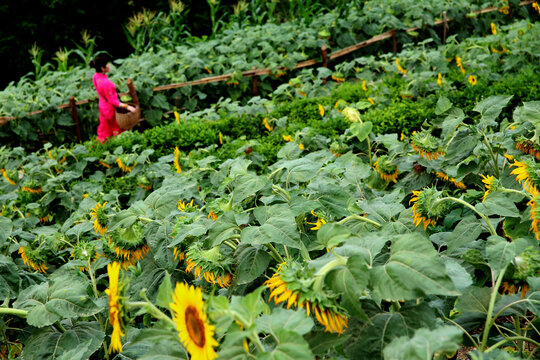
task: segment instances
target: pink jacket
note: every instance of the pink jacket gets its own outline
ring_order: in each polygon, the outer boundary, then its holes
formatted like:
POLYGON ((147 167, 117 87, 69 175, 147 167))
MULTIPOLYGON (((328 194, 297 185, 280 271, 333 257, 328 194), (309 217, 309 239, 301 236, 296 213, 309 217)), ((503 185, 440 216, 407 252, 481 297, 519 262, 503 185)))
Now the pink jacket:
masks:
POLYGON ((110 136, 119 134, 124 131, 118 125, 116 121, 116 112, 115 108, 119 106, 120 102, 119 102, 115 84, 109 80, 105 74, 95 73, 92 80, 99 97, 99 111, 100 115, 99 120, 99 125, 97 130, 98 140, 102 143, 110 136))

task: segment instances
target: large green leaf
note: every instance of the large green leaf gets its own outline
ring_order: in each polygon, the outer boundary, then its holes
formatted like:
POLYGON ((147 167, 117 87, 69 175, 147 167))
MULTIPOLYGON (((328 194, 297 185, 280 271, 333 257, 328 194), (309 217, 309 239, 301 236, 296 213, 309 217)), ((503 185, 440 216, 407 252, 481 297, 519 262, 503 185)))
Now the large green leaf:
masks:
POLYGON ((28 311, 27 320, 28 324, 38 327, 42 327, 53 324, 55 322, 64 319, 83 316, 90 316, 99 312, 103 309, 91 299, 87 291, 89 282, 85 275, 73 269, 74 270, 61 270, 51 275, 49 282, 46 282, 31 286, 21 291, 17 300, 13 305, 16 308, 28 311))
POLYGON ((237 280, 237 284, 247 284, 259 277, 267 268, 271 259, 265 247, 259 245, 253 246, 246 246, 242 244, 238 248, 235 253, 236 260, 238 265, 237 270, 238 275, 237 280))
POLYGON ((274 334, 277 340, 277 346, 271 351, 258 354, 258 359, 263 360, 312 360, 314 357, 308 344, 304 338, 299 334, 295 332, 281 329, 274 334))
POLYGON ((256 321, 258 331, 261 332, 273 334, 277 334, 281 330, 287 330, 303 335, 307 334, 311 330, 314 325, 312 318, 307 316, 305 312, 301 309, 296 311, 288 310, 278 307, 273 309, 272 314, 263 315, 259 318, 256 321))
POLYGON ((13 227, 12 222, 9 218, 2 216, 0 216, 0 243, 5 241, 8 239, 11 234, 13 227))
POLYGON ((374 267, 371 271, 370 284, 376 294, 384 299, 393 300, 403 300, 414 299, 432 294, 437 295, 454 296, 459 295, 452 280, 447 276, 445 267, 438 254, 429 240, 419 234, 407 234, 402 236, 395 236, 391 248, 390 258, 384 265, 374 267))
POLYGON ((459 328, 452 326, 445 326, 432 330, 423 328, 416 330, 413 337, 404 336, 395 339, 384 348, 384 360, 432 360, 435 353, 441 355, 445 354, 451 356, 459 349, 462 337, 462 332, 459 328))
POLYGON ((283 207, 279 214, 273 214, 260 226, 252 226, 244 228, 241 233, 241 242, 248 244, 256 244, 260 245, 270 243, 279 244, 298 249, 300 248, 300 238, 296 223, 295 217, 291 210, 283 207))
POLYGON ((254 194, 263 188, 266 184, 266 179, 251 173, 243 175, 240 175, 235 178, 235 187, 233 191, 233 195, 234 203, 237 204, 248 197, 254 194))
POLYGON ((492 215, 510 217, 520 217, 520 213, 515 205, 508 196, 504 194, 499 192, 500 193, 494 193, 487 197, 485 201, 477 204, 475 207, 478 211, 488 216, 492 215))
POLYGON ((506 239, 498 236, 491 236, 488 240, 486 247, 486 252, 489 265, 493 272, 495 278, 497 278, 501 270, 513 260, 517 255, 521 254, 530 243, 524 239, 517 239, 512 242, 507 241, 506 239))
POLYGON ((452 252, 460 248, 465 245, 473 243, 479 236, 484 230, 482 222, 473 215, 470 215, 465 217, 458 223, 453 232, 449 235, 447 239, 447 243, 448 251, 452 252))
POLYGON ((19 286, 21 279, 18 273, 18 267, 13 263, 12 259, 3 255, 0 255, 0 298, 1 300, 13 298, 17 296, 19 291, 19 286))
POLYGON ((481 116, 480 122, 484 124, 484 127, 496 125, 495 119, 498 117, 504 107, 506 106, 513 96, 502 96, 491 96, 481 101, 474 107, 473 111, 480 112, 481 116))
POLYGON ((163 268, 171 271, 175 268, 177 263, 171 250, 171 244, 172 240, 171 236, 172 230, 171 225, 167 223, 153 222, 147 225, 145 229, 145 237, 155 260, 156 264, 163 268))
POLYGON ((40 329, 35 329, 25 343, 22 355, 24 359, 31 360, 52 360, 65 359, 69 355, 69 360, 82 360, 87 359, 96 351, 101 347, 105 335, 97 322, 78 322, 72 325, 68 323, 62 323, 66 331, 61 332, 52 327, 47 327, 40 329), (81 348, 86 350, 81 352, 81 348))
MULTIPOLYGON (((412 307, 408 305, 403 306, 398 312, 383 312, 376 308, 370 311, 366 310, 369 315, 369 322, 352 319, 349 323, 349 332, 352 336, 344 345, 345 350, 350 359, 365 360, 383 360, 383 349, 396 338, 403 336, 412 337, 416 329, 425 328, 433 328, 436 322, 436 318, 433 309, 425 304, 412 307)), ((368 309, 375 306, 369 303, 362 307, 368 309)))
POLYGON ((110 221, 111 224, 109 228, 111 231, 118 228, 128 228, 132 226, 137 220, 139 216, 152 218, 153 214, 149 207, 142 201, 138 201, 131 205, 128 209, 121 211, 114 215, 110 221))

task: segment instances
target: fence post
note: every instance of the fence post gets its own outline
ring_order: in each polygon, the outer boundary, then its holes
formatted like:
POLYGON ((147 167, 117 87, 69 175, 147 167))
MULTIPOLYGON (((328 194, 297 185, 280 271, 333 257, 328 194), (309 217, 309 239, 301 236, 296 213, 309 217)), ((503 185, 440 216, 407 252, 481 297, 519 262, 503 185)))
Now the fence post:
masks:
POLYGON ((133 84, 133 82, 131 78, 130 77, 127 81, 127 85, 129 90, 130 95, 132 98, 132 102, 137 106, 139 106, 140 105, 136 90, 133 84))
MULTIPOLYGON (((258 95, 258 76, 253 76, 252 79, 252 92, 254 96, 258 95)), ((251 69, 255 70, 258 68, 255 66, 251 69)))
POLYGON ((394 30, 396 29, 392 30, 393 49, 393 52, 396 53, 397 53, 397 43, 396 34, 396 30, 394 30))
POLYGON ((447 44, 446 43, 447 32, 449 29, 447 18, 447 14, 446 11, 443 11, 443 44, 447 44))
POLYGON ((72 117, 74 121, 75 125, 76 135, 79 143, 80 141, 81 143, 81 137, 79 121, 78 116, 75 99, 74 97, 70 97, 69 100, 71 109, 72 117))
MULTIPOLYGON (((328 59, 327 48, 325 44, 323 44, 321 48, 321 53, 323 61, 322 66, 323 67, 327 68, 328 66, 328 59)), ((323 80, 323 84, 326 84, 327 80, 325 77, 323 80)))

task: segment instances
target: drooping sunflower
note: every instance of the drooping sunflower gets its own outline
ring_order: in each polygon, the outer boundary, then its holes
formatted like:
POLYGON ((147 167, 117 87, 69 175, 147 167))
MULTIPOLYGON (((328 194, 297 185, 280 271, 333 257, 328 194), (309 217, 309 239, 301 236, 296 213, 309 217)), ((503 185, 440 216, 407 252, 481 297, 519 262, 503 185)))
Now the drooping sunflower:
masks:
POLYGON ((497 29, 496 25, 492 22, 490 25, 491 27, 491 31, 493 35, 496 35, 497 33, 497 29))
POLYGON ((265 127, 269 132, 273 131, 274 128, 268 123, 268 119, 265 117, 263 120, 263 124, 265 127))
POLYGON ((282 135, 283 139, 288 142, 291 142, 295 140, 290 136, 288 135, 282 135))
MULTIPOLYGON (((83 240, 76 244, 73 248, 71 256, 74 260, 86 261, 92 263, 101 257, 100 253, 99 253, 95 244, 83 240)), ((81 271, 84 272, 89 270, 86 265, 84 266, 80 266, 76 267, 81 271)))
POLYGON ((174 166, 176 170, 176 173, 180 174, 182 171, 180 164, 180 151, 178 147, 175 147, 174 154, 174 166))
POLYGON ((516 149, 535 157, 536 159, 540 160, 540 144, 538 144, 534 141, 523 136, 521 136, 516 139, 516 149))
POLYGON ((210 211, 208 215, 208 218, 214 220, 212 221, 217 221, 218 217, 218 216, 214 211, 210 211))
POLYGON ((504 13, 502 14, 509 15, 510 13, 510 7, 508 6, 501 6, 503 7, 499 8, 499 12, 504 13))
POLYGON ((2 169, 2 174, 4 178, 8 183, 12 185, 16 185, 17 183, 15 179, 19 178, 18 177, 17 171, 13 169, 12 170, 8 170, 2 169))
POLYGON ((481 173, 482 181, 485 184, 486 190, 482 198, 482 202, 484 202, 487 197, 491 192, 496 191, 499 183, 498 178, 497 180, 494 176, 488 175, 486 176, 482 174, 481 173))
POLYGON ((324 117, 325 113, 325 110, 323 106, 324 105, 318 104, 319 114, 322 116, 320 117, 324 117))
POLYGON ((411 140, 413 149, 420 157, 425 158, 430 160, 437 159, 444 154, 441 150, 439 146, 439 142, 437 138, 436 138, 427 131, 423 130, 413 134, 411 140))
POLYGON ((144 258, 144 257, 150 250, 143 236, 143 227, 140 223, 136 222, 131 227, 123 229, 115 229, 110 235, 108 244, 110 248, 117 257, 122 259, 122 264, 127 263, 126 267, 144 258))
POLYGON ((425 231, 430 224, 435 226, 439 218, 445 215, 449 212, 449 207, 448 202, 435 203, 437 199, 441 198, 442 192, 438 191, 434 188, 427 188, 421 191, 413 191, 413 196, 410 201, 409 204, 413 203, 411 209, 413 213, 412 217, 415 225, 416 226, 423 224, 425 231))
POLYGON ((174 116, 177 124, 180 124, 180 116, 178 112, 176 111, 174 111, 174 116))
POLYGON ((47 260, 47 256, 43 250, 39 247, 34 248, 30 243, 29 245, 19 248, 18 253, 20 254, 24 264, 32 269, 42 273, 46 272, 48 268, 46 264, 47 260))
POLYGON ((173 302, 169 304, 173 314, 173 320, 176 324, 179 338, 190 354, 192 360, 209 360, 216 359, 218 356, 213 348, 219 345, 214 338, 215 327, 209 324, 204 308, 204 304, 201 289, 193 286, 189 286, 185 283, 177 283, 176 287, 173 293, 173 302))
POLYGON ((147 176, 143 174, 144 175, 139 175, 137 178, 137 184, 138 186, 146 191, 150 191, 152 188, 152 183, 148 178, 147 176))
POLYGON ((38 181, 34 179, 30 179, 26 181, 25 181, 23 185, 21 190, 25 192, 28 192, 34 194, 38 194, 42 193, 42 188, 38 181))
POLYGON ((381 178, 387 182, 394 181, 392 182, 397 182, 399 171, 398 166, 394 164, 392 160, 386 155, 381 155, 377 160, 374 165, 375 165, 375 169, 380 173, 381 178))
POLYGON ((198 244, 194 243, 188 250, 185 255, 186 261, 186 272, 193 272, 194 277, 202 280, 204 279, 207 283, 216 284, 222 287, 229 287, 232 280, 231 269, 232 265, 232 261, 230 257, 223 255, 220 251, 220 246, 217 246, 208 250, 203 250, 199 248, 198 244))
POLYGON ((342 111, 343 115, 344 114, 348 121, 349 121, 353 123, 360 123, 361 121, 361 119, 359 111, 357 109, 350 107, 346 106, 342 111))
POLYGON ((116 262, 107 264, 107 270, 109 278, 109 288, 105 290, 105 291, 109 298, 108 300, 109 310, 109 320, 113 330, 111 337, 111 341, 109 349, 109 353, 122 351, 121 337, 125 335, 123 331, 124 326, 123 317, 124 316, 123 305, 122 288, 119 283, 120 263, 116 262))
POLYGON ((178 207, 177 205, 178 210, 182 211, 183 212, 187 212, 191 209, 197 208, 198 206, 199 205, 194 205, 194 200, 193 198, 190 202, 186 202, 181 200, 178 201, 178 207))
POLYGON ((404 74, 402 75, 406 75, 407 74, 407 70, 402 67, 399 62, 400 60, 398 57, 395 61, 396 64, 398 69, 398 72, 404 74))
POLYGON ((437 82, 438 86, 441 87, 443 86, 442 75, 441 73, 438 73, 437 82))
POLYGON ((452 184, 456 187, 460 189, 466 189, 466 185, 462 182, 461 181, 457 181, 456 179, 451 177, 445 173, 440 171, 438 171, 435 173, 437 177, 443 180, 452 184))
POLYGON ((526 159, 522 162, 515 160, 510 166, 515 168, 511 173, 512 175, 516 175, 516 179, 524 188, 529 194, 533 195, 537 192, 540 185, 540 167, 534 163, 531 159, 526 159))
POLYGON ((367 93, 368 90, 367 86, 367 82, 364 80, 363 79, 362 86, 361 84, 363 91, 366 91, 367 93))
POLYGON ((540 200, 540 193, 536 192, 533 196, 533 198, 526 204, 531 207, 530 208, 530 219, 532 222, 530 230, 535 234, 536 239, 540 241, 540 234, 539 230, 540 218, 540 212, 538 208, 537 209, 537 205, 540 200))
POLYGON ((104 208, 107 202, 102 203, 97 203, 95 207, 91 209, 91 214, 90 212, 91 217, 94 221, 93 227, 96 231, 98 233, 103 236, 107 230, 107 225, 108 217, 106 213, 104 208))
POLYGON ((458 56, 456 56, 456 64, 462 73, 463 74, 467 73, 466 72, 465 68, 464 68, 460 57, 458 56))
POLYGON ((315 291, 316 277, 313 276, 313 270, 292 261, 280 264, 274 275, 264 283, 271 291, 269 301, 273 299, 276 304, 287 302, 287 310, 294 306, 301 308, 305 308, 308 316, 313 312, 318 322, 322 324, 325 328, 325 332, 333 332, 341 335, 348 326, 348 320, 344 313, 335 303, 335 299, 324 292, 319 290, 315 291))
POLYGON ((311 213, 316 219, 316 223, 308 222, 306 217, 304 220, 305 220, 307 224, 313 225, 315 226, 309 229, 312 231, 319 230, 323 224, 326 224, 326 221, 324 217, 324 214, 319 213, 315 213, 312 209, 311 213))
POLYGON ((124 173, 128 173, 132 171, 132 170, 137 164, 136 157, 138 157, 134 154, 124 154, 119 156, 116 160, 116 162, 118 166, 124 173))

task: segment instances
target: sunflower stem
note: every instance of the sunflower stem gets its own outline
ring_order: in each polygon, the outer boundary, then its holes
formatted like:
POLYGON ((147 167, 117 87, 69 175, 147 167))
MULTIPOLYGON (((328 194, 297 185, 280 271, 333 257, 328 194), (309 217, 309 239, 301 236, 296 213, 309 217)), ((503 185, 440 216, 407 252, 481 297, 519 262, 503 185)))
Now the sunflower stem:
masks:
POLYGON ((480 351, 482 351, 486 348, 488 340, 489 334, 490 329, 494 322, 497 317, 492 317, 494 307, 497 295, 498 295, 498 290, 501 284, 508 265, 506 265, 501 271, 498 277, 494 287, 492 289, 487 315, 482 337, 482 341, 480 345, 480 351))
POLYGON ((144 309, 158 320, 162 320, 172 326, 176 330, 176 323, 168 316, 160 310, 154 305, 150 302, 143 292, 141 295, 145 301, 133 302, 126 302, 126 306, 129 308, 142 308, 144 309))
POLYGON ((525 192, 519 190, 506 188, 502 187, 498 187, 497 190, 502 192, 518 194, 528 198, 532 200, 532 196, 529 194, 525 192))
POLYGON ((359 215, 353 214, 353 215, 346 217, 338 222, 336 223, 341 224, 343 224, 351 220, 356 220, 363 221, 375 226, 375 227, 380 228, 382 225, 375 221, 369 219, 365 217, 359 215))
POLYGON ((281 255, 279 253, 274 246, 270 243, 263 244, 271 251, 271 256, 280 264, 285 262, 281 255))
POLYGON ((233 250, 236 250, 237 248, 238 247, 234 245, 234 244, 227 240, 223 241, 223 243, 224 244, 228 246, 233 250))
POLYGON ((489 220, 489 217, 480 212, 473 206, 464 200, 452 197, 446 197, 438 200, 433 203, 433 207, 434 206, 440 202, 446 201, 450 200, 463 205, 471 209, 472 210, 482 218, 485 222, 492 236, 493 235, 497 235, 496 231, 493 227, 493 226, 489 220))
POLYGON ((482 131, 483 139, 484 144, 486 145, 489 151, 489 152, 494 164, 493 168, 494 168, 497 178, 500 178, 500 173, 496 158, 494 154, 493 150, 490 144, 484 131, 482 131))
POLYGON ((28 311, 24 310, 17 309, 4 307, 0 307, 0 314, 5 314, 17 316, 22 318, 26 318, 28 311))
POLYGON ((498 342, 490 347, 483 352, 487 353, 490 352, 495 349, 507 342, 518 340, 529 342, 537 347, 540 347, 540 343, 537 342, 527 337, 519 336, 515 336, 513 337, 509 337, 498 342))

